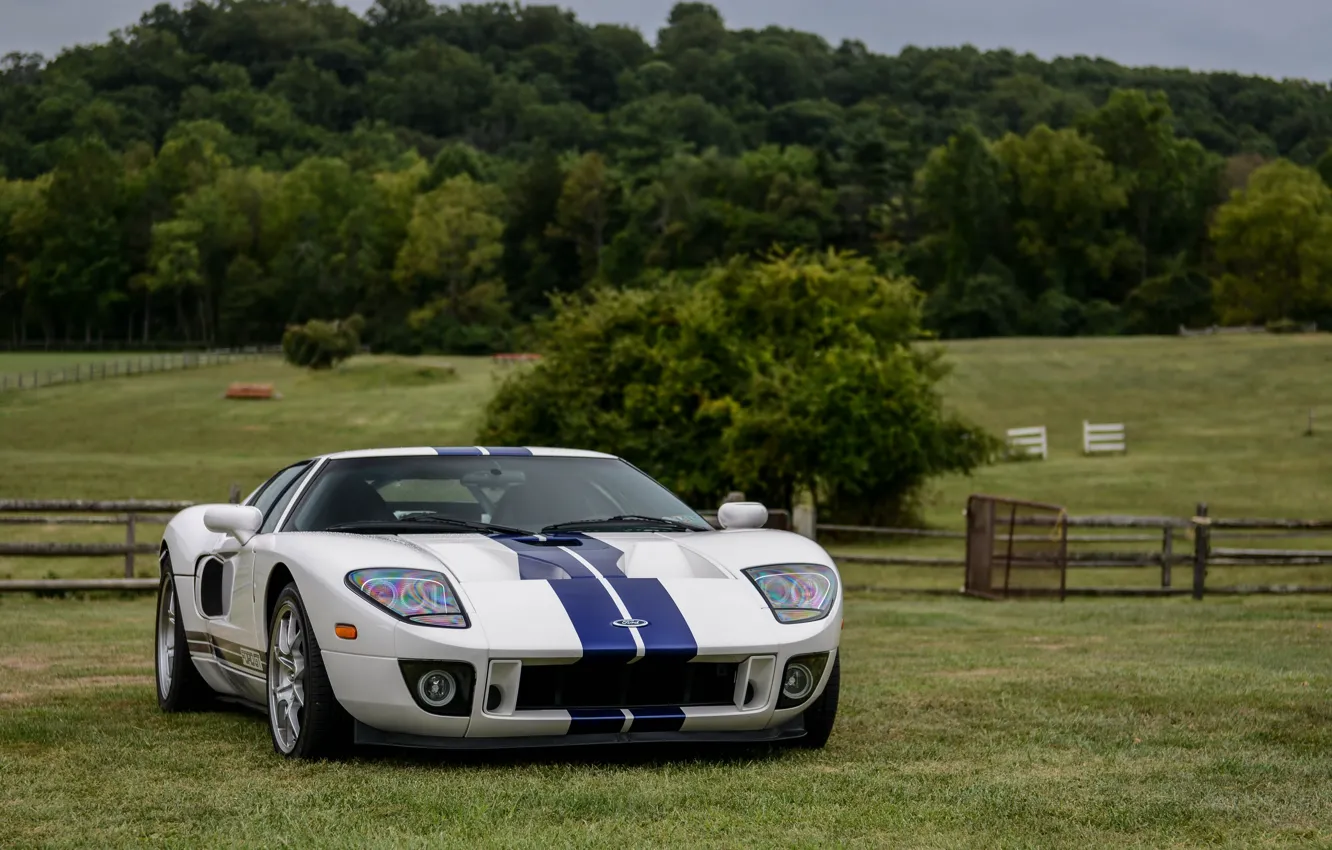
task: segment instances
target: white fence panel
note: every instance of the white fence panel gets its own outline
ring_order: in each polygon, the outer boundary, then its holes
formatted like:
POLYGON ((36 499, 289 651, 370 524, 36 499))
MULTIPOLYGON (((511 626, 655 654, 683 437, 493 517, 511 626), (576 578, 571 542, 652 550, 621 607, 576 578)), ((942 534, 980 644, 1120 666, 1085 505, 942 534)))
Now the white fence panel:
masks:
POLYGON ((1084 420, 1084 454, 1088 455, 1106 453, 1120 453, 1127 452, 1127 445, 1125 425, 1121 423, 1105 424, 1094 424, 1084 420))
POLYGON ((1047 431, 1045 426, 1011 429, 1007 430, 1007 444, 1010 455, 1038 457, 1043 460, 1048 457, 1048 446, 1047 431))

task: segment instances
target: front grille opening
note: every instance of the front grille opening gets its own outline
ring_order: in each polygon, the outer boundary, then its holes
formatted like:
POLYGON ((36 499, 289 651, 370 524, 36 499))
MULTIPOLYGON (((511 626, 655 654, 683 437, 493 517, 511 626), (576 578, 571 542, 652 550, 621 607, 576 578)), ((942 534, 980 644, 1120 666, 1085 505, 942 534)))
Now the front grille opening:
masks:
POLYGON ((525 710, 584 708, 630 708, 668 706, 708 706, 733 704, 738 663, 686 662, 645 658, 633 663, 584 661, 571 665, 539 666, 523 665, 516 709, 525 710))

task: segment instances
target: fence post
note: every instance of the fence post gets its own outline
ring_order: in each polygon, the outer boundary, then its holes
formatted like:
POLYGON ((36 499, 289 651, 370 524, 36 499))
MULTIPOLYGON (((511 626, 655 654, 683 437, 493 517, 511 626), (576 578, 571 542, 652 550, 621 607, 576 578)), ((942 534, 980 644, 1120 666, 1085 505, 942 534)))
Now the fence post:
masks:
POLYGON ((136 528, 136 516, 132 513, 127 515, 126 532, 125 578, 134 578, 135 566, 136 528))
POLYGON ((240 504, 241 498, 241 486, 237 483, 232 483, 230 486, 229 501, 230 504, 240 504))
POLYGON ((816 526, 817 522, 816 508, 812 494, 808 493, 801 495, 792 509, 792 531, 811 540, 815 540, 817 536, 816 526))
POLYGON ((1201 600, 1204 596, 1206 571, 1210 545, 1210 530, 1207 521, 1208 507, 1206 503, 1199 503, 1193 522, 1194 535, 1193 596, 1194 600, 1201 600))
POLYGON ((1172 583, 1173 534, 1174 529, 1171 527, 1166 527, 1163 532, 1162 555, 1162 563, 1161 584, 1162 588, 1170 588, 1172 583))

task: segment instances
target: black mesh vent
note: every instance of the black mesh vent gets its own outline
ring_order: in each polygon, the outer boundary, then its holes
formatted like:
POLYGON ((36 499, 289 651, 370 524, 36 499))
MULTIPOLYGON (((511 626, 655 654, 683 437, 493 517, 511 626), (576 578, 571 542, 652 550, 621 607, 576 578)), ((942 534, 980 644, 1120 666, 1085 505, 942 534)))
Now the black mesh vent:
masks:
POLYGON ((516 708, 522 710, 585 708, 634 708, 639 707, 733 705, 737 663, 685 662, 645 658, 631 664, 582 661, 571 665, 545 666, 523 665, 516 708))

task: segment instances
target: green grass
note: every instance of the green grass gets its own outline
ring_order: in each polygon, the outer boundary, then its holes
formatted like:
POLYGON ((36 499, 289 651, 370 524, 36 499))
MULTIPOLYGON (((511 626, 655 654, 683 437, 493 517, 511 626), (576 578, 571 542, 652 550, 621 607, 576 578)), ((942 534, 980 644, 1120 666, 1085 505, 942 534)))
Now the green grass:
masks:
POLYGON ((472 439, 481 406, 492 391, 495 368, 488 359, 401 359, 364 357, 327 372, 300 371, 275 359, 0 394, 0 496, 35 498, 138 498, 224 500, 232 481, 251 489, 281 466, 301 458, 330 451, 391 445, 442 445, 472 439), (273 383, 283 398, 271 401, 227 401, 223 396, 229 383, 240 382, 273 383))
MULTIPOLYGON (((1198 502, 1207 502, 1211 516, 1332 518, 1332 396, 1326 379, 1332 364, 1332 334, 1300 336, 1263 335, 1197 338, 1017 339, 949 343, 948 358, 955 368, 943 387, 949 405, 1000 436, 1009 428, 1046 425, 1051 456, 1045 461, 999 463, 967 476, 949 476, 931 483, 925 495, 923 517, 934 527, 961 530, 967 496, 976 492, 1061 504, 1072 514, 1193 515, 1198 502), (1085 457, 1081 454, 1082 421, 1126 423, 1129 449, 1128 455, 1085 457), (1315 437, 1304 437, 1310 409, 1315 411, 1315 437)), ((1332 585, 1332 568, 1213 568, 1207 577, 1211 586, 1270 584, 1332 585)), ((956 588, 961 582, 958 571, 849 566, 849 580, 878 586, 956 588)), ((1159 570, 1070 570, 1069 586, 1159 586, 1159 570)), ((961 558, 962 543, 907 540, 888 546, 851 547, 961 558)), ((1231 538, 1215 546, 1332 549, 1331 537, 1276 542, 1231 538)), ((1160 543, 1081 545, 1080 550, 1160 551, 1160 543)), ((1175 587, 1190 585, 1188 567, 1175 567, 1175 587)), ((1191 542, 1181 534, 1175 550, 1188 552, 1191 542)))
POLYGON ((861 597, 850 601, 845 628, 842 714, 829 746, 820 752, 629 750, 468 757, 363 754, 345 763, 287 764, 272 753, 263 717, 238 711, 173 716, 157 712, 151 676, 151 600, 0 600, 0 814, 6 846, 429 846, 1002 847, 1327 846, 1332 837, 1332 602, 1312 599, 1124 602, 1013 603, 861 597))
MULTIPOLYGON (((848 601, 842 717, 828 749, 820 752, 645 750, 464 757, 375 754, 340 763, 291 766, 272 754, 263 717, 236 711, 165 717, 156 710, 151 677, 152 602, 139 599, 0 597, 0 843, 16 846, 726 846, 1332 846, 1332 600, 1299 598, 1001 603, 857 593, 848 601)), ((1187 514, 1202 499, 1219 515, 1331 516, 1332 434, 1302 437, 1309 407, 1332 416, 1324 391, 1332 337, 1248 338, 994 341, 952 345, 948 403, 994 430, 1037 424, 1050 426, 1053 455, 1044 463, 1004 464, 933 484, 923 509, 931 524, 959 529, 965 495, 978 491, 1061 502, 1072 511, 1187 514), (1077 454, 1082 418, 1129 424, 1129 456, 1086 460, 1077 454)), ((232 481, 249 489, 282 463, 325 451, 381 445, 469 443, 499 370, 487 360, 360 358, 331 373, 307 373, 271 361, 0 394, 0 497, 223 499, 232 481), (230 381, 274 382, 282 400, 238 403, 221 398, 230 381)), ((851 585, 959 587, 961 571, 846 567, 851 585)), ((0 577, 118 575, 119 560, 48 561, 0 558, 0 577)), ((27 527, 0 529, 0 540, 115 540, 116 530, 27 527)), ((1073 581, 1154 583, 1151 573, 1074 573, 1073 581)), ((911 551, 957 554, 959 543, 915 542, 911 551)), ((1308 580, 1309 574, 1265 572, 1264 581, 1308 580)), ((139 575, 155 575, 152 558, 142 558, 139 575)))
POLYGON ((160 357, 162 353, 126 351, 98 352, 0 352, 0 375, 14 376, 20 373, 27 373, 26 379, 35 370, 41 371, 43 383, 46 371, 67 368, 72 372, 75 367, 119 361, 137 361, 141 358, 160 357))
MULTIPOLYGON (((934 526, 961 530, 966 495, 983 492, 1061 503, 1071 512, 1191 515, 1197 501, 1209 502, 1213 516, 1332 517, 1332 400, 1325 379, 1332 361, 1332 335, 1256 337, 992 340, 948 344, 948 355, 955 368, 943 387, 950 405, 998 434, 1011 427, 1044 424, 1050 429, 1051 457, 1046 462, 1004 463, 931 483, 925 494, 923 517, 934 526), (1085 458, 1079 453, 1082 419, 1126 422, 1131 446, 1128 456, 1085 458), (1311 407, 1320 433, 1303 437, 1311 407)), ((470 443, 483 405, 506 370, 483 358, 357 358, 335 371, 311 374, 272 360, 0 394, 0 498, 122 497, 221 500, 233 481, 247 491, 285 462, 322 452, 371 446, 470 443), (231 381, 273 382, 284 397, 271 403, 226 401, 221 393, 231 381)), ((45 561, 0 558, 0 577, 115 576, 123 569, 116 559, 45 561)), ((847 579, 867 586, 957 588, 959 571, 849 566, 847 579)), ((1262 571, 1218 569, 1209 579, 1218 584, 1285 583, 1332 584, 1332 572, 1314 568, 1262 571)), ((118 531, 29 527, 0 529, 0 540, 115 540, 118 531)), ((845 551, 898 551, 959 557, 960 542, 909 542, 845 546, 845 551)), ((1149 571, 1073 572, 1073 586, 1157 583, 1149 571)), ((154 575, 152 558, 142 557, 139 573, 154 575)), ((1280 544, 1332 548, 1328 540, 1280 544)), ((9 358, 32 355, 0 355, 0 371, 9 358)), ((1151 543, 1113 548, 1153 549, 1151 543)))
POLYGON ((1006 463, 983 469, 970 478, 957 476, 938 482, 929 493, 928 517, 940 525, 959 526, 967 493, 982 492, 1057 503, 1077 514, 1116 513, 1191 516, 1197 503, 1206 501, 1215 516, 1332 517, 1332 391, 1327 380, 1332 371, 1332 333, 1306 336, 1251 335, 1239 337, 995 340, 949 344, 948 355, 955 368, 944 388, 950 405, 998 435, 1010 428, 1047 425, 1051 457, 1046 462, 1006 463), (1081 455, 1082 421, 1126 423, 1129 454, 1086 458, 1081 455), (1309 409, 1316 410, 1316 436, 1305 438, 1309 409))

